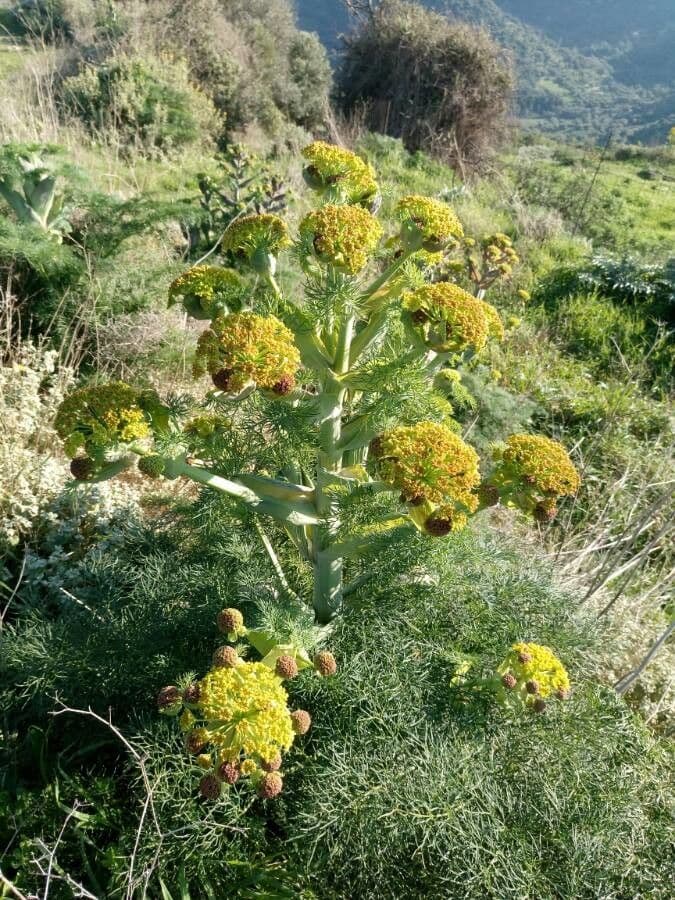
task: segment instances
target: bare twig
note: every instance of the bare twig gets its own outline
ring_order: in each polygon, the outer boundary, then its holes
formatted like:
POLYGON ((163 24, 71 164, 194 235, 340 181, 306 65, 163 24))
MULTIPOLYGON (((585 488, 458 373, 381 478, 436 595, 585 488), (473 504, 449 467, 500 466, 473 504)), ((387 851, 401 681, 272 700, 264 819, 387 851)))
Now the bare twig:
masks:
POLYGON ((616 683, 615 688, 620 695, 624 694, 641 675, 646 668, 666 642, 670 636, 675 630, 675 618, 655 642, 636 668, 624 676, 616 683))

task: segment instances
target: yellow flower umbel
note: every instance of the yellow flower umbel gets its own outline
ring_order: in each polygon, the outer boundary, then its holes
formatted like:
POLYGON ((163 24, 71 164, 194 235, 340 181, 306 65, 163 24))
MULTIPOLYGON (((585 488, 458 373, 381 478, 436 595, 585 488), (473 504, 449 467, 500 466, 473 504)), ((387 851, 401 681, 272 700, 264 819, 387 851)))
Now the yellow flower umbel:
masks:
POLYGON ((416 195, 409 195, 399 200, 394 212, 401 223, 401 236, 404 246, 410 249, 424 249, 432 252, 442 250, 452 242, 463 236, 463 228, 453 209, 446 204, 432 198, 416 195))
POLYGON ((546 700, 553 697, 565 700, 570 694, 570 679, 563 665, 550 648, 533 643, 520 642, 513 645, 497 671, 501 678, 500 698, 507 703, 515 702, 538 712, 543 712, 546 707, 546 700))
POLYGON ((288 697, 280 677, 263 663, 242 661, 235 668, 215 667, 201 680, 197 714, 210 734, 210 742, 217 748, 220 759, 239 760, 242 756, 265 761, 274 759, 278 753, 291 747, 294 737, 290 710, 287 705, 288 697))
POLYGON ((567 452, 561 444, 543 436, 523 434, 509 436, 505 444, 495 448, 494 453, 497 464, 488 481, 498 489, 503 502, 534 515, 540 521, 548 521, 556 515, 556 499, 576 494, 580 485, 580 477, 567 452))
POLYGON ((303 172, 304 178, 310 187, 333 201, 361 205, 371 208, 377 204, 378 188, 375 178, 375 173, 371 165, 349 150, 321 141, 315 141, 303 149, 302 154, 308 163, 303 172))
POLYGON ((274 274, 276 270, 276 259, 280 251, 290 246, 291 243, 286 226, 282 219, 272 214, 252 214, 234 220, 227 228, 223 236, 222 245, 223 250, 230 251, 235 257, 247 260, 258 273, 266 275, 274 274))
POLYGON ((171 306, 180 301, 189 315, 198 319, 211 319, 216 316, 239 310, 245 295, 246 288, 241 278, 234 270, 216 266, 198 265, 181 274, 171 283, 168 294, 168 305, 171 306))
POLYGON ((55 421, 56 431, 64 442, 64 448, 68 456, 74 457, 82 447, 89 456, 99 457, 105 449, 147 438, 151 433, 151 414, 154 408, 160 408, 159 398, 152 392, 142 392, 120 381, 78 389, 67 395, 59 407, 55 421))
POLYGON ((273 316, 263 317, 251 312, 242 312, 214 319, 210 329, 199 337, 193 369, 194 377, 199 377, 207 372, 211 374, 217 387, 228 392, 236 392, 253 383, 281 395, 289 392, 295 384, 295 376, 300 366, 300 356, 291 331, 279 320, 273 316))
POLYGON ((406 320, 425 346, 438 352, 462 352, 469 349, 478 352, 484 348, 490 334, 495 332, 495 318, 501 323, 496 310, 488 313, 489 304, 477 299, 457 285, 447 282, 426 285, 403 296, 403 307, 406 320))
MULTIPOLYGON (((411 426, 399 426, 381 436, 371 446, 377 462, 377 470, 383 481, 400 490, 404 501, 410 504, 413 510, 426 504, 441 504, 446 507, 442 514, 445 521, 452 520, 455 530, 467 522, 460 515, 475 511, 478 505, 478 499, 474 492, 480 482, 478 454, 456 434, 446 426, 430 422, 422 422, 411 426)), ((433 506, 425 511, 425 519, 433 514, 433 506)))
POLYGON ((503 341, 505 334, 504 325, 497 309, 488 302, 479 299, 478 302, 481 304, 487 320, 489 337, 499 341, 503 341))
POLYGON ((347 206, 327 205, 308 214, 300 223, 300 237, 303 248, 307 255, 314 254, 322 262, 350 275, 356 274, 364 267, 375 250, 382 235, 382 227, 372 214, 358 206, 347 206))

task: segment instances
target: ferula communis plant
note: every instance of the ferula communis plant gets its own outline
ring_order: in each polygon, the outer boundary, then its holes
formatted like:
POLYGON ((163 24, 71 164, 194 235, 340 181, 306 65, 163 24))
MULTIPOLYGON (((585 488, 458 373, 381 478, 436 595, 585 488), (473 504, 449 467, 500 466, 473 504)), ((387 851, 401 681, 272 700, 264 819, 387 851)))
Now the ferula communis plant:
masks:
MULTIPOLYGON (((199 339, 194 366, 195 378, 212 380, 212 389, 199 409, 159 401, 155 394, 118 383, 81 389, 66 400, 56 425, 73 460, 72 473, 83 481, 111 477, 139 458, 139 470, 149 477, 188 478, 215 489, 282 525, 298 552, 313 567, 313 610, 316 623, 327 624, 341 611, 352 563, 394 532, 416 529, 434 540, 465 527, 470 516, 502 500, 542 522, 554 515, 558 498, 575 492, 579 479, 563 447, 551 441, 518 435, 496 450, 494 467, 482 478, 477 453, 461 438, 442 384, 460 380, 455 371, 504 335, 499 313, 486 301, 476 273, 468 270, 463 283, 475 285, 476 297, 454 282, 440 280, 453 253, 463 255, 464 230, 452 208, 436 199, 406 195, 394 209, 396 235, 383 241, 385 229, 375 215, 380 199, 372 168, 349 151, 318 143, 305 150, 306 179, 321 203, 301 221, 294 242, 284 221, 270 213, 240 217, 228 227, 221 245, 245 274, 246 268, 269 288, 254 310, 238 276, 203 267, 176 280, 171 287, 170 303, 182 302, 189 315, 210 321, 199 339), (303 426, 303 452, 294 458, 299 441, 289 439, 283 462, 271 468, 261 439, 260 459, 244 459, 227 439, 238 412, 250 403, 271 425, 258 421, 261 434, 287 434, 289 424, 279 425, 279 404, 303 426), (293 245, 305 277, 304 297, 284 293, 276 280, 280 256, 293 245), (345 497, 382 498, 354 521, 343 515, 345 497)), ((294 595, 271 540, 258 521, 261 536, 284 591, 294 604, 310 600, 294 595)), ((515 257, 506 238, 486 243, 486 258, 515 257)))

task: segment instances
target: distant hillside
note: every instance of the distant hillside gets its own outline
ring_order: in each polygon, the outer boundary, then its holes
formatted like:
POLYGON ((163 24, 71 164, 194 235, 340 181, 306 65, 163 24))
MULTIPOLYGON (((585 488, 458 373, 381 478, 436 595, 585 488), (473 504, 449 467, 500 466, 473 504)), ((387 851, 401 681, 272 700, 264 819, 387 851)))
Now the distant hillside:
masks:
MULTIPOLYGON (((645 0, 640 4, 624 0, 438 0, 425 0, 424 4, 486 27, 494 37, 513 52, 519 83, 518 98, 519 112, 525 127, 563 136, 601 139, 612 129, 617 139, 662 142, 675 120, 675 20, 673 0, 645 0)), ((335 50, 339 44, 338 35, 348 30, 351 23, 342 0, 297 0, 301 28, 317 31, 326 45, 335 50)))

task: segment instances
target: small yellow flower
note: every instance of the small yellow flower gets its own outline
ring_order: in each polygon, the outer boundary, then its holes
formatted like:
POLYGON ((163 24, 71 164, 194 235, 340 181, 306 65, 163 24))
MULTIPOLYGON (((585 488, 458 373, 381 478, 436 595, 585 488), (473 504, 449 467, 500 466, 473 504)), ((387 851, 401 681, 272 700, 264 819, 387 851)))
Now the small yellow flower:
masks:
POLYGON ((178 722, 179 720, 180 727, 183 732, 187 732, 191 730, 197 720, 191 711, 187 709, 185 709, 180 716, 178 722))
POLYGON ((300 238, 307 254, 314 254, 321 262, 352 275, 356 274, 364 267, 375 250, 382 235, 382 227, 372 214, 358 206, 339 206, 330 204, 308 214, 300 224, 300 238))
POLYGON ((258 767, 254 760, 250 759, 247 759, 242 762, 240 769, 242 775, 246 777, 253 775, 258 771, 258 767))
POLYGON ((291 243, 286 225, 279 217, 272 214, 252 214, 234 220, 227 228, 223 236, 222 246, 225 251, 230 251, 234 256, 245 259, 260 273, 273 273, 276 266, 276 258, 280 251, 290 246, 291 243))
POLYGON ((199 715, 208 722, 212 743, 221 748, 225 754, 234 758, 242 754, 246 756, 256 756, 262 759, 272 759, 282 750, 290 748, 294 738, 291 716, 288 706, 288 696, 279 677, 268 667, 261 663, 242 661, 236 668, 218 667, 211 669, 200 683, 199 715))
POLYGON ((515 482, 520 486, 534 493, 558 497, 569 496, 576 493, 580 485, 580 477, 567 452, 560 443, 543 436, 523 434, 509 436, 504 447, 495 449, 495 456, 498 461, 496 475, 501 484, 511 484, 515 482))

